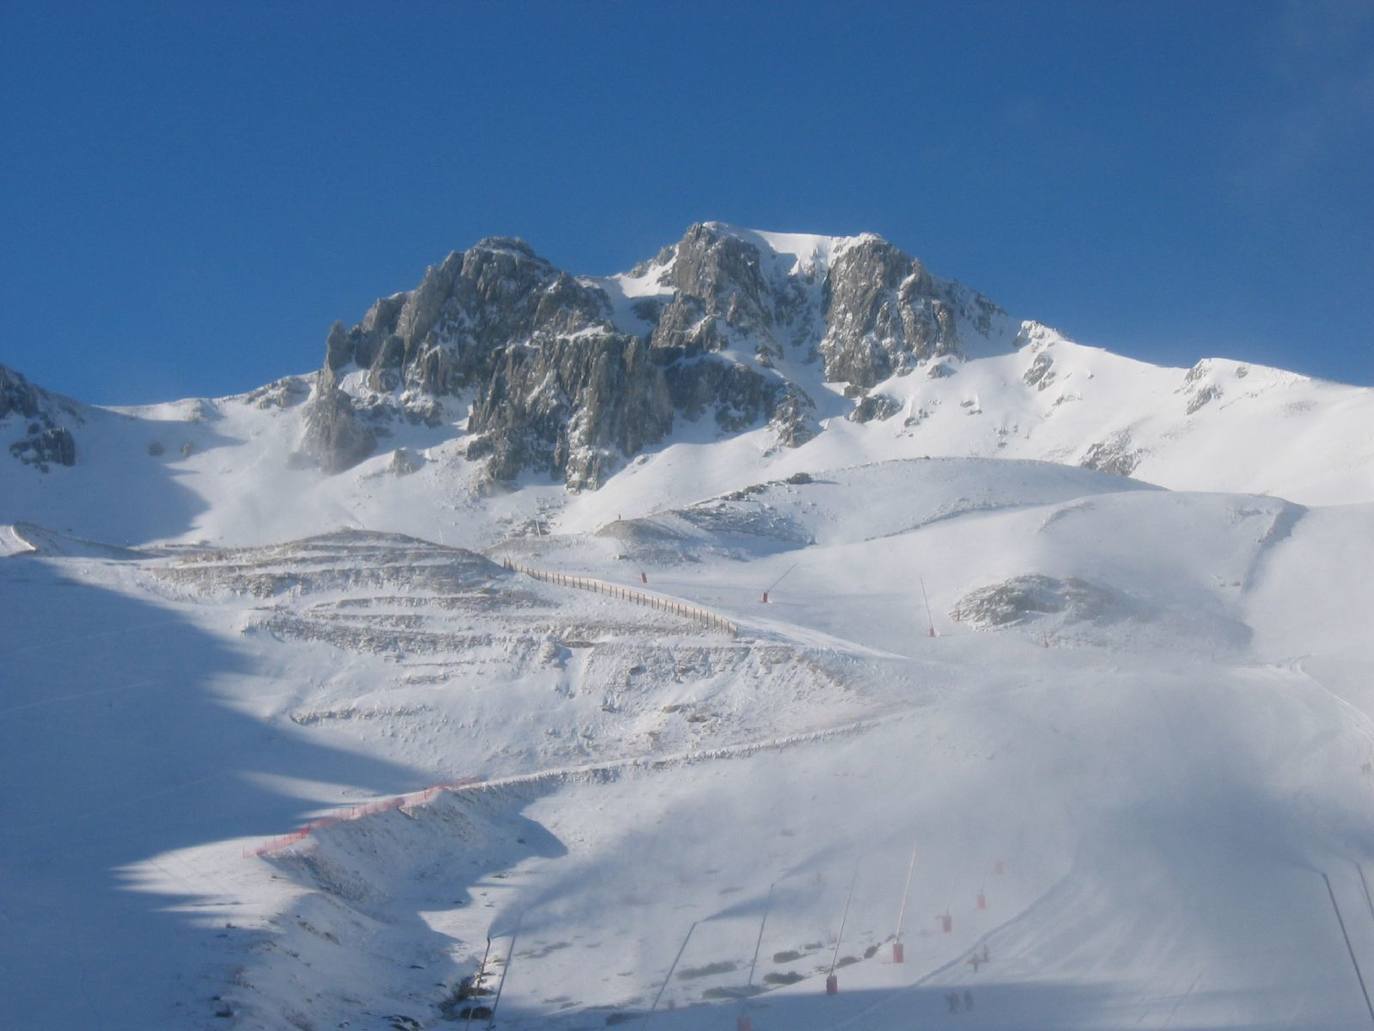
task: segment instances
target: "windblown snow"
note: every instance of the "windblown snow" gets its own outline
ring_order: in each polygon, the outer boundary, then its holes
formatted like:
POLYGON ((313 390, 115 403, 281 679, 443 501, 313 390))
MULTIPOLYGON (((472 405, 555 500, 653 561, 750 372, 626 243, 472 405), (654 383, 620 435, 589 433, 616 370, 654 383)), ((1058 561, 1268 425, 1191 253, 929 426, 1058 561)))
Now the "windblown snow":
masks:
MULTIPOLYGON (((687 421, 590 492, 531 477, 495 488, 467 456, 462 425, 397 425, 385 451, 334 477, 292 460, 309 382, 292 377, 245 396, 128 409, 70 408, 77 461, 45 472, 0 455, 0 763, 5 791, 0 856, 0 1027, 351 1029, 659 1027, 665 1029, 1153 1028, 1350 1029, 1374 1018, 1360 980, 1374 974, 1374 635, 1374 399, 1369 391, 1216 358, 1184 371, 1136 363, 1026 322, 1012 351, 931 362, 877 386, 883 418, 845 419, 837 386, 815 383, 823 431, 797 448, 778 448, 764 425, 727 435, 687 421)), ((781 275, 816 275, 857 239, 730 230, 758 245, 781 275)), ((661 263, 601 283, 620 325, 663 290, 661 263)), ((31 433, 23 416, 0 417, 4 440, 31 433)))

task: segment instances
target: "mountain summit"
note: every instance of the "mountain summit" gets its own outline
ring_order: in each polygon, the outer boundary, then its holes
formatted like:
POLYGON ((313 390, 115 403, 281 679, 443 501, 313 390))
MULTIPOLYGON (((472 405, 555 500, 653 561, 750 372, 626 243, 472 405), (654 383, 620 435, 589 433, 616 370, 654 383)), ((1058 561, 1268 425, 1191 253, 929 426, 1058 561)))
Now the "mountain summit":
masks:
POLYGON ((859 419, 884 409, 866 396, 870 387, 932 360, 1010 351, 1020 331, 994 303, 972 290, 932 276, 923 264, 876 235, 836 238, 750 231, 712 222, 693 225, 682 239, 626 274, 600 279, 577 277, 556 268, 520 240, 490 237, 428 269, 419 287, 378 300, 356 326, 333 326, 312 400, 303 450, 328 471, 342 470, 369 456, 388 423, 399 418, 435 423, 468 409, 469 456, 486 459, 492 479, 509 481, 526 470, 551 474, 574 488, 596 488, 626 459, 665 439, 679 420, 710 419, 723 434, 768 424, 779 446, 794 447, 818 433, 818 391, 823 383, 842 383, 859 419))
POLYGON ((377 300, 356 325, 329 329, 322 368, 235 396, 123 408, 90 407, 42 390, 11 369, 0 373, 0 522, 31 522, 116 543, 204 539, 253 545, 348 526, 380 526, 424 536, 436 503, 483 540, 495 540, 523 519, 560 517, 589 528, 647 506, 673 508, 789 476, 884 461, 930 457, 1028 459, 1128 476, 1174 490, 1272 493, 1306 505, 1374 501, 1374 392, 1227 359, 1206 358, 1189 369, 1161 367, 1074 342, 1045 324, 1014 318, 976 290, 932 274, 924 264, 875 234, 840 237, 763 232, 711 222, 691 226, 680 240, 623 274, 597 278, 560 270, 519 239, 489 237, 429 268, 416 288, 377 300), (115 494, 138 500, 104 516, 88 499, 115 494))

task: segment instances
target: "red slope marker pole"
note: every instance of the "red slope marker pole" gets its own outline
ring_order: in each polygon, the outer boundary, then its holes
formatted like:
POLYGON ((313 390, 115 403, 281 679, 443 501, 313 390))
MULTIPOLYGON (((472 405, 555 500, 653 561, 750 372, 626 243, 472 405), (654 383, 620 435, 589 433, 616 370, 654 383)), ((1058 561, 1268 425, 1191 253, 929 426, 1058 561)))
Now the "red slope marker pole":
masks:
POLYGON ((836 966, 852 898, 857 881, 858 867, 856 863, 843 912, 836 943, 826 982, 826 995, 835 995, 838 991, 838 980, 834 972, 836 966))

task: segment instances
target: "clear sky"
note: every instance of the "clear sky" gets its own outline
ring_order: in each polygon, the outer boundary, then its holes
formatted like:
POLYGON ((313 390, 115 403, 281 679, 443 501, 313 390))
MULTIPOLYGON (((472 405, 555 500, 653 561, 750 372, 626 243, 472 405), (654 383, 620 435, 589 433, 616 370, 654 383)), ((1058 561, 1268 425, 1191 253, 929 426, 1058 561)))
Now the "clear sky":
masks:
POLYGON ((1180 366, 1217 353, 1363 384, 1374 383, 1374 0, 1358 2, 823 3, 263 3, 71 4, 0 0, 0 358, 41 384, 88 400, 115 404, 230 393, 319 366, 329 323, 357 320, 374 297, 415 285, 425 266, 487 234, 520 235, 562 268, 592 275, 622 270, 676 239, 692 221, 719 219, 758 228, 844 234, 872 230, 1021 315, 1053 324, 1077 340, 1180 366))

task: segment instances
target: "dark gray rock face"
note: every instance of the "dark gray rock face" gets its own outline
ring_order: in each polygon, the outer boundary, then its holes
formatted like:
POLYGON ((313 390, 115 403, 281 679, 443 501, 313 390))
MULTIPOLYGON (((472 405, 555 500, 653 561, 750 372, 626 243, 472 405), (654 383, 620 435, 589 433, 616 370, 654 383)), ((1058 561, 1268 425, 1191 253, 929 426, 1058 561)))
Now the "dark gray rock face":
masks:
POLYGON ((597 487, 627 458, 664 439, 677 419, 712 419, 721 434, 771 425, 781 446, 797 447, 819 432, 814 400, 800 384, 776 371, 783 361, 815 366, 817 378, 868 386, 935 355, 958 355, 961 319, 985 334, 998 308, 961 287, 934 279, 915 261, 875 236, 846 241, 831 262, 805 264, 775 251, 759 235, 705 222, 630 275, 656 277, 658 292, 625 301, 638 320, 626 326, 603 285, 562 272, 519 240, 490 237, 428 269, 417 289, 378 300, 354 328, 336 323, 327 336, 325 362, 309 404, 303 453, 328 471, 344 470, 372 453, 388 419, 405 418, 436 424, 455 417, 445 399, 470 406, 468 456, 487 459, 491 478, 508 481, 524 470, 546 473, 576 489, 597 487))
POLYGON ((669 277, 675 296, 660 313, 651 339, 655 348, 679 348, 689 353, 719 350, 738 342, 757 355, 781 357, 786 342, 799 342, 805 329, 806 295, 800 283, 768 273, 765 253, 755 244, 707 223, 691 226, 682 240, 672 249, 669 277))
POLYGON ((1023 376, 1023 381, 1029 386, 1035 386, 1038 390, 1043 391, 1053 383, 1056 377, 1053 365, 1053 357, 1046 351, 1042 351, 1036 357, 1023 376))
POLYGON ((582 285, 535 254, 522 240, 492 238, 481 241, 466 253, 454 252, 439 265, 430 267, 416 290, 378 300, 358 325, 347 331, 339 322, 331 329, 326 348, 326 365, 337 372, 352 364, 367 370, 367 385, 377 393, 401 389, 436 396, 450 395, 486 379, 506 346, 519 343, 538 345, 597 325, 612 330, 608 300, 602 291, 582 285))
POLYGON ((52 464, 70 467, 76 464, 75 439, 66 427, 52 427, 38 430, 10 446, 11 453, 25 463, 34 465, 46 473, 52 464))
POLYGON ((522 346, 506 348, 474 406, 468 428, 478 435, 468 449, 469 458, 490 456, 489 473, 494 479, 509 480, 525 469, 551 473, 574 487, 596 487, 615 468, 622 456, 633 455, 661 439, 672 428, 673 408, 663 367, 653 362, 647 342, 608 331, 595 335, 583 335, 549 347, 522 346))
POLYGON ((902 410, 902 403, 896 398, 883 394, 869 394, 862 398, 848 417, 852 421, 860 423, 885 420, 894 416, 902 410))
POLYGON ((958 353, 959 343, 953 298, 946 295, 921 264, 880 238, 866 237, 837 256, 826 283, 825 308, 826 334, 820 348, 826 363, 827 378, 868 388, 896 372, 909 371, 917 362, 940 355, 958 353))
POLYGON ((38 391, 20 374, 0 364, 0 420, 16 412, 24 418, 32 418, 38 413, 39 401, 38 391))
POLYGON ((1122 476, 1130 476, 1145 456, 1145 452, 1135 447, 1128 432, 1120 431, 1107 440, 1095 443, 1090 446, 1079 463, 1081 467, 1122 476))
POLYGON ((63 422, 81 422, 81 418, 73 404, 35 387, 16 371, 0 365, 0 421, 13 416, 23 421, 23 435, 9 445, 9 451, 13 457, 46 473, 53 465, 74 466, 77 459, 76 440, 70 429, 63 422))

